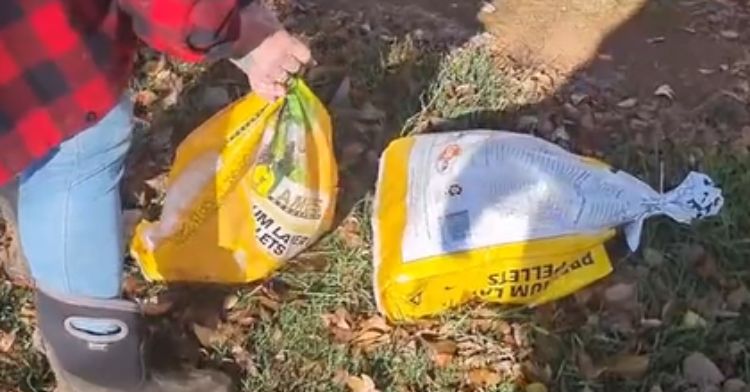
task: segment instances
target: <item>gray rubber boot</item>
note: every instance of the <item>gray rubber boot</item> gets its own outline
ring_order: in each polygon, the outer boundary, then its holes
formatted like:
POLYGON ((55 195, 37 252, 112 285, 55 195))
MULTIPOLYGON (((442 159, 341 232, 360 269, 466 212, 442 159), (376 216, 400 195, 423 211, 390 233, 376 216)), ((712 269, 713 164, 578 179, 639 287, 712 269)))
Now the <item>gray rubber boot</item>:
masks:
POLYGON ((38 327, 41 333, 41 344, 55 374, 58 383, 57 392, 228 392, 232 386, 229 377, 219 372, 203 370, 181 371, 169 373, 149 373, 145 357, 146 340, 143 320, 136 303, 123 300, 103 300, 74 298, 37 290, 38 327), (103 322, 111 327, 106 334, 90 332, 80 327, 93 321, 103 322))
POLYGON ((14 182, 4 187, 0 188, 0 264, 6 275, 10 278, 13 283, 24 286, 33 286, 33 281, 28 268, 28 264, 21 249, 20 240, 17 223, 17 200, 18 190, 17 183, 14 182))

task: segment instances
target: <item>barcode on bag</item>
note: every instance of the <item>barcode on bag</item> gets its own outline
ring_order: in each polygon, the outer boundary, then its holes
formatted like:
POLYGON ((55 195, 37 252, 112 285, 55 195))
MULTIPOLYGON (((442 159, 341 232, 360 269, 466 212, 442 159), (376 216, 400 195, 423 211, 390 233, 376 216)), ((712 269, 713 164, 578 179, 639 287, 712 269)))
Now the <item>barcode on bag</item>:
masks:
POLYGON ((452 242, 462 242, 467 240, 469 236, 471 227, 469 212, 465 210, 463 211, 447 214, 443 219, 443 229, 447 239, 452 242))

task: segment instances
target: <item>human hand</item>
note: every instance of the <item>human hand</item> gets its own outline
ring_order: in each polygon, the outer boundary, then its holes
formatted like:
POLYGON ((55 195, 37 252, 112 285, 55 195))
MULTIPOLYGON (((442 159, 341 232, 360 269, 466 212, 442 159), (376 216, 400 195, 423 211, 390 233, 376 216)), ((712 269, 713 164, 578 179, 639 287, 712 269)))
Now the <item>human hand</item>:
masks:
POLYGON ((299 72, 303 66, 309 64, 312 60, 310 51, 306 45, 286 31, 282 29, 269 36, 247 55, 243 58, 235 61, 235 64, 245 72, 253 91, 269 101, 273 101, 283 96, 286 92, 286 86, 289 78, 299 72))

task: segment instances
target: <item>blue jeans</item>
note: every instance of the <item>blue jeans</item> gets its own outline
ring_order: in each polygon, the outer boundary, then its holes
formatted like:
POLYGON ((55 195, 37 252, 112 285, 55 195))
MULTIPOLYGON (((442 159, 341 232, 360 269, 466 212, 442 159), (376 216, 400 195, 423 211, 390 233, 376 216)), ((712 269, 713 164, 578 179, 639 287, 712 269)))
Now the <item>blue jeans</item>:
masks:
POLYGON ((96 124, 64 142, 46 157, 22 173, 19 185, 18 220, 21 242, 33 277, 38 287, 70 295, 105 299, 119 297, 121 289, 124 249, 119 184, 123 174, 125 157, 131 143, 132 129, 132 102, 124 97, 121 102, 96 124))

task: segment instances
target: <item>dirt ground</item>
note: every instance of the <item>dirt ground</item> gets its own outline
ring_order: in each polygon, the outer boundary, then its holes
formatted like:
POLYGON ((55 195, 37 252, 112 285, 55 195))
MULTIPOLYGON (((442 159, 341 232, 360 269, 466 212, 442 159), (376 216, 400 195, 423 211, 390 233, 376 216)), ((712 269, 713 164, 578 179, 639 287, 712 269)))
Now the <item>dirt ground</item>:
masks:
MULTIPOLYGON (((747 113, 742 101, 732 98, 747 94, 748 88, 743 69, 748 60, 747 37, 747 7, 738 1, 701 1, 605 0, 589 1, 569 0, 558 2, 519 0, 498 0, 493 3, 470 1, 415 1, 405 6, 396 1, 368 2, 326 0, 314 3, 323 8, 340 8, 368 14, 395 15, 383 25, 397 25, 402 30, 423 31, 455 44, 478 32, 486 31, 492 45, 512 62, 540 70, 548 77, 546 94, 517 113, 505 113, 506 118, 521 113, 540 115, 540 124, 557 115, 575 117, 576 125, 570 133, 578 133, 583 149, 589 152, 607 148, 612 131, 641 143, 653 137, 689 141, 709 142, 716 138, 739 138, 747 113), (721 135, 706 134, 699 130, 683 130, 682 125, 714 114, 720 106, 721 135), (577 105, 582 98, 585 105, 576 112, 563 108, 573 95, 577 105), (672 96, 654 94, 661 87, 672 96), (634 98, 638 104, 628 108, 634 98)), ((551 132, 549 120, 541 133, 551 132)))

